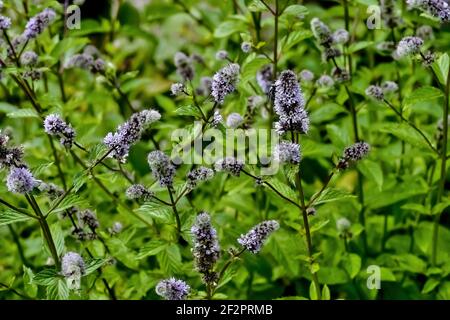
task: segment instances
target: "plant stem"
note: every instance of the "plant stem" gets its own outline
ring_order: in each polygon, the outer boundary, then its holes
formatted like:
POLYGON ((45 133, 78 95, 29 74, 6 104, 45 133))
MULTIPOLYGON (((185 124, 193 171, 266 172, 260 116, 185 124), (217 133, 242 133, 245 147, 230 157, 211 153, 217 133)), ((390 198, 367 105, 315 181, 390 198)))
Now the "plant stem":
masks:
MULTIPOLYGON (((344 12, 345 26, 345 30, 346 28, 347 32, 350 32, 350 20, 349 11, 348 0, 343 0, 344 12)), ((345 45, 346 50, 347 54, 348 63, 348 67, 350 78, 350 82, 352 78, 352 59, 351 55, 348 51, 349 42, 348 44, 348 41, 345 45)))
POLYGON ((321 295, 319 282, 318 278, 317 273, 312 271, 313 259, 313 254, 312 239, 309 224, 307 209, 305 202, 305 197, 302 184, 300 171, 299 171, 296 178, 296 186, 299 192, 299 196, 301 204, 301 213, 305 230, 306 241, 307 247, 310 266, 310 270, 315 288, 317 294, 318 300, 321 300, 321 295))
POLYGON ((176 237, 178 240, 179 241, 181 237, 181 223, 178 211, 177 210, 175 200, 174 202, 173 192, 172 188, 169 186, 167 186, 167 189, 170 197, 171 205, 176 221, 177 229, 177 237, 176 237))
POLYGON ((4 200, 0 198, 0 203, 13 210, 28 216, 32 218, 36 218, 36 217, 29 213, 25 210, 17 207, 4 200))
POLYGON ((278 58, 278 35, 279 27, 278 29, 279 11, 279 0, 275 0, 275 10, 273 14, 274 16, 274 28, 275 26, 274 35, 274 44, 273 63, 274 70, 273 74, 275 80, 277 78, 278 58))
POLYGON ((46 242, 48 246, 55 264, 56 268, 60 268, 59 256, 58 255, 57 250, 52 237, 50 229, 47 222, 38 205, 32 194, 25 194, 25 196, 27 200, 33 209, 37 216, 46 242))
POLYGON ((22 262, 26 267, 30 267, 31 266, 29 262, 27 260, 24 254, 23 248, 20 242, 20 240, 16 232, 11 224, 8 224, 8 228, 15 243, 16 244, 19 256, 22 262))
MULTIPOLYGON (((243 254, 246 250, 246 248, 243 248, 242 250, 238 252, 231 255, 231 256, 222 268, 220 272, 218 277, 217 284, 220 284, 220 282, 223 278, 224 275, 227 270, 238 257, 243 254)), ((217 286, 211 288, 211 292, 209 298, 210 299, 213 297, 217 288, 217 286)))
MULTIPOLYGON (((440 151, 440 157, 441 167, 439 183, 436 204, 440 203, 442 200, 445 188, 446 176, 446 163, 447 159, 448 137, 448 125, 450 90, 450 69, 447 76, 447 82, 445 88, 444 94, 443 117, 443 138, 442 147, 440 151)), ((438 234, 439 228, 439 223, 442 212, 436 215, 434 222, 432 242, 432 258, 431 256, 432 265, 436 265, 437 261, 438 234)))

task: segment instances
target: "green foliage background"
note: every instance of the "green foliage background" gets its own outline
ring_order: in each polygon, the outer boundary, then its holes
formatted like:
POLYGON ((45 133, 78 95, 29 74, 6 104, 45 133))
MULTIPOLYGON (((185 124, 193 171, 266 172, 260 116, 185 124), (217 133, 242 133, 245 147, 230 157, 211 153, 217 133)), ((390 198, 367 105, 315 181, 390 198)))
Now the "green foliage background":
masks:
MULTIPOLYGON (((59 254, 69 251, 79 252, 88 262, 89 274, 83 278, 80 292, 70 291, 53 266, 46 266, 49 255, 37 222, 0 206, 0 299, 109 299, 103 279, 113 288, 118 299, 159 299, 154 290, 158 281, 171 276, 186 280, 193 289, 192 298, 205 298, 205 288, 193 266, 190 229, 197 213, 204 210, 210 212, 223 251, 219 269, 227 260, 229 247, 239 248, 236 238, 264 219, 277 219, 282 227, 270 237, 260 254, 245 253, 232 265, 217 290, 214 299, 317 299, 311 283, 311 270, 317 273, 324 299, 450 299, 450 249, 448 172, 442 202, 435 201, 441 169, 437 156, 417 133, 400 120, 386 105, 368 99, 363 92, 368 86, 389 80, 399 82, 402 93, 389 95, 389 101, 422 130, 435 145, 436 124, 442 117, 444 98, 429 70, 410 57, 396 61, 375 49, 380 42, 413 34, 419 25, 434 26, 435 38, 425 42, 426 48, 441 54, 433 67, 444 82, 449 69, 450 29, 418 11, 407 11, 402 1, 396 1, 404 22, 393 31, 383 25, 377 31, 366 28, 367 7, 378 2, 369 0, 349 0, 352 39, 347 51, 353 58, 353 77, 348 86, 355 102, 360 136, 372 146, 369 156, 355 166, 335 176, 317 208, 316 216, 309 216, 315 256, 312 262, 308 257, 302 219, 298 208, 280 198, 267 187, 257 187, 249 176, 233 177, 220 173, 185 197, 177 205, 182 221, 182 235, 189 245, 178 244, 175 235, 175 223, 171 208, 155 203, 137 204, 124 198, 129 181, 99 165, 91 175, 78 165, 70 153, 54 140, 58 158, 68 186, 75 185, 77 189, 62 202, 48 219, 59 254), (94 209, 100 222, 100 239, 80 243, 71 234, 72 224, 60 214, 71 206, 94 209), (381 290, 369 290, 366 285, 369 265, 381 266, 381 290), (336 220, 343 217, 351 221, 351 238, 346 242, 336 229, 336 220), (436 220, 439 226, 436 264, 431 261, 433 228, 436 220), (118 220, 125 226, 120 234, 112 236, 107 231, 118 220), (107 193, 96 183, 95 178, 106 186, 107 193), (360 199, 359 178, 364 197, 360 199)), ((220 113, 245 112, 249 95, 264 95, 256 85, 255 73, 273 57, 274 18, 258 0, 233 1, 197 0, 175 1, 156 0, 152 1, 113 1, 104 7, 107 14, 82 19, 80 29, 63 32, 62 5, 55 1, 28 2, 29 17, 49 6, 57 10, 59 19, 28 48, 38 51, 44 78, 32 84, 44 114, 58 112, 69 120, 77 132, 77 141, 89 150, 89 154, 73 149, 87 163, 92 163, 104 153, 101 143, 106 133, 113 131, 131 114, 126 99, 138 110, 149 107, 159 110, 162 117, 133 148, 125 168, 164 199, 169 200, 167 190, 159 187, 151 176, 146 159, 147 153, 158 148, 171 152, 170 134, 177 128, 191 129, 197 117, 190 97, 172 97, 169 85, 180 80, 172 63, 176 51, 202 55, 206 65, 196 65, 194 86, 198 86, 201 76, 211 76, 228 62, 215 60, 217 50, 226 49, 231 59, 242 65, 238 91, 227 98, 220 113), (62 70, 61 65, 69 57, 81 51, 88 44, 95 44, 108 64, 108 78, 79 69, 62 70), (255 47, 248 55, 240 50, 241 41, 251 41, 255 47), (58 76, 60 71, 67 101, 63 101, 58 76)), ((355 142, 345 85, 337 84, 331 89, 316 91, 313 84, 301 84, 306 97, 313 95, 308 108, 311 120, 311 131, 301 139, 303 159, 300 165, 306 198, 310 199, 320 188, 345 147, 355 142)), ((278 71, 311 69, 317 77, 331 72, 333 65, 322 61, 320 49, 310 30, 309 21, 317 16, 334 30, 344 27, 344 7, 341 1, 291 1, 279 0, 280 8, 288 8, 279 18, 278 45, 278 71)), ((54 157, 40 118, 30 102, 10 76, 20 72, 15 66, 2 69, 0 113, 0 127, 12 133, 12 143, 24 146, 25 158, 36 178, 61 185, 54 157)), ((285 168, 269 180, 285 195, 298 201, 297 191, 289 178, 290 168, 285 168)), ((20 34, 27 21, 21 1, 13 0, 4 11, 13 18, 12 34, 20 34)), ((4 183, 0 183, 0 198, 21 208, 27 208, 26 198, 9 193, 4 183)), ((270 121, 258 112, 253 125, 257 128, 270 128, 270 121)), ((183 186, 188 166, 182 166, 177 173, 176 190, 183 186)), ((35 194, 41 208, 52 208, 52 202, 43 194, 35 194)), ((89 2, 81 7, 81 16, 93 4, 89 2)), ((2 169, 0 176, 5 182, 7 171, 2 169)), ((2 44, 2 60, 6 55, 6 46, 2 44)), ((273 9, 275 1, 266 1, 273 9)))

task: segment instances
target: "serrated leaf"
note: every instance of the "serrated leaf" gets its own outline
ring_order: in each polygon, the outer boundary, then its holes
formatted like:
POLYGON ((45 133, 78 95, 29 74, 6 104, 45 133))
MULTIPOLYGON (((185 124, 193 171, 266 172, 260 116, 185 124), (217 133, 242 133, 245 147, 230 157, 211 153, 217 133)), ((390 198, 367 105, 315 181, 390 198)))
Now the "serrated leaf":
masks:
POLYGON ((92 273, 106 264, 111 260, 107 259, 91 259, 87 261, 86 260, 85 275, 87 275, 92 274, 92 273))
POLYGON ((181 263, 181 254, 179 249, 176 244, 172 244, 165 247, 166 248, 157 254, 157 259, 161 268, 165 274, 174 275, 180 272, 182 264, 181 263))
POLYGON ((437 279, 433 278, 429 278, 426 282, 422 290, 422 294, 426 294, 432 292, 440 283, 441 282, 437 279))
POLYGON ((231 20, 228 20, 223 22, 217 26, 214 33, 214 37, 217 38, 224 38, 229 36, 237 32, 242 32, 246 30, 246 25, 243 21, 235 19, 231 20))
POLYGON ((403 124, 392 124, 386 125, 380 130, 383 132, 389 133, 406 142, 413 146, 433 151, 432 150, 423 137, 413 129, 407 125, 402 123, 403 124))
POLYGON ((201 118, 201 114, 197 107, 196 107, 192 105, 186 105, 176 109, 175 112, 178 115, 187 116, 191 116, 197 118, 201 118))
POLYGON ((361 257, 356 254, 351 253, 344 257, 344 267, 348 273, 351 279, 355 278, 356 276, 359 272, 361 268, 361 257))
POLYGON ((285 37, 282 40, 284 44, 283 47, 283 51, 286 51, 290 49, 299 43, 304 40, 312 37, 313 33, 309 30, 300 30, 292 32, 291 32, 285 37))
POLYGON ((332 202, 341 200, 349 198, 355 198, 356 196, 349 193, 343 190, 334 188, 326 188, 322 193, 314 202, 315 205, 332 202))
POLYGON ((45 286, 49 286, 56 283, 61 276, 57 273, 56 269, 52 268, 47 268, 35 274, 33 278, 32 282, 38 285, 45 286))
POLYGON ((412 93, 405 97, 404 101, 404 105, 406 106, 415 104, 419 102, 427 101, 439 98, 443 96, 442 92, 438 89, 434 87, 430 86, 424 86, 414 90, 412 93))
POLYGON ((7 113, 7 117, 12 118, 39 118, 39 116, 35 110, 33 109, 21 109, 7 113))
POLYGON ((364 160, 359 162, 358 164, 358 168, 364 176, 366 176, 369 180, 373 181, 377 184, 378 188, 381 192, 383 184, 383 172, 381 166, 378 162, 371 161, 371 160, 366 159, 364 160))
POLYGON ((163 250, 165 250, 166 246, 168 246, 168 243, 162 241, 154 240, 156 241, 152 241, 147 245, 139 250, 139 253, 136 258, 138 259, 142 259, 148 256, 156 255, 157 254, 163 250))
POLYGON ((28 216, 9 209, 5 210, 5 211, 0 213, 0 226, 2 226, 18 222, 28 221, 32 218, 28 216))
POLYGON ((290 5, 283 11, 282 16, 286 15, 289 16, 301 17, 306 15, 310 12, 309 11, 305 6, 299 5, 290 5))
POLYGON ((65 279, 57 279, 56 281, 48 286, 47 287, 47 299, 52 300, 67 300, 69 297, 70 292, 65 279))
MULTIPOLYGON (((275 178, 270 178, 266 181, 269 183, 277 190, 286 197, 290 199, 295 202, 297 197, 297 193, 291 188, 286 184, 275 178)), ((269 188, 269 189, 273 191, 273 190, 269 188)))
POLYGON ((442 85, 446 85, 450 66, 450 60, 449 55, 446 53, 439 57, 437 61, 436 61, 432 64, 432 68, 435 72, 439 80, 442 85))
POLYGON ((169 208, 163 204, 148 202, 133 211, 146 215, 147 215, 158 221, 167 223, 171 221, 172 217, 172 213, 170 209, 171 208, 169 208))
POLYGON ((241 83, 246 83, 255 79, 256 75, 257 72, 265 65, 269 63, 269 59, 262 57, 258 57, 253 59, 247 63, 245 63, 242 67, 240 78, 241 83))
POLYGON ((61 256, 65 250, 65 245, 64 236, 60 226, 58 224, 54 224, 50 226, 50 229, 51 233, 58 255, 59 256, 61 256))
MULTIPOLYGON (((87 206, 87 201, 79 196, 75 194, 70 194, 65 197, 52 211, 53 214, 61 212, 72 207, 82 207, 87 206)), ((57 204, 59 200, 55 199, 51 204, 50 207, 52 208, 57 204)))

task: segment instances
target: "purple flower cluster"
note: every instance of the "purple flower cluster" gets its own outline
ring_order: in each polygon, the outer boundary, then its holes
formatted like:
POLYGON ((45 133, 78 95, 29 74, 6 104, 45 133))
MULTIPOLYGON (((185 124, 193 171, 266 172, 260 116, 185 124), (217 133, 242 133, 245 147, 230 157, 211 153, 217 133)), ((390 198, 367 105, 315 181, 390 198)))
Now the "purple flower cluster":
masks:
POLYGON ((52 9, 47 8, 33 17, 27 22, 24 33, 23 34, 26 39, 30 40, 35 38, 43 32, 53 21, 56 17, 56 12, 52 9))
POLYGON ((269 93, 271 89, 273 84, 272 79, 273 81, 273 68, 272 64, 269 64, 264 66, 257 72, 256 77, 257 82, 260 87, 265 94, 269 93))
POLYGON ((115 133, 108 133, 104 139, 104 144, 113 151, 109 155, 122 162, 126 162, 130 148, 134 144, 140 139, 143 132, 150 124, 162 118, 159 112, 149 109, 151 110, 145 110, 134 114, 123 124, 118 127, 115 133))
POLYGON ((341 170, 346 169, 350 166, 350 164, 358 161, 362 159, 369 153, 370 149, 370 145, 367 143, 363 141, 354 144, 344 149, 343 155, 342 156, 337 166, 337 168, 341 170))
POLYGON ((27 193, 32 191, 33 189, 38 183, 33 176, 29 169, 22 167, 20 168, 16 167, 12 167, 7 177, 6 185, 9 191, 14 193, 23 194, 27 193))
POLYGON ((179 76, 184 80, 182 81, 189 81, 193 79, 194 77, 194 70, 192 66, 192 62, 190 58, 185 54, 182 52, 177 52, 174 57, 174 63, 177 69, 177 72, 179 76))
POLYGON ((238 243, 248 250, 252 253, 257 254, 261 249, 265 241, 272 232, 276 231, 279 227, 279 223, 274 220, 267 220, 269 221, 264 221, 252 228, 247 234, 243 235, 238 239, 238 243))
POLYGON ((100 224, 94 212, 88 209, 81 211, 78 214, 79 219, 82 225, 87 227, 93 230, 97 229, 100 225, 100 224))
POLYGON ((179 280, 174 278, 168 278, 170 279, 161 280, 157 285, 155 290, 157 294, 167 300, 185 300, 190 292, 190 286, 186 284, 183 280, 179 280))
POLYGON ((382 87, 375 85, 371 85, 365 90, 365 94, 369 97, 378 101, 383 101, 384 99, 384 92, 382 87))
POLYGON ((94 73, 105 73, 105 68, 106 62, 101 58, 96 58, 90 54, 84 52, 80 54, 76 54, 70 57, 65 64, 65 69, 74 68, 79 68, 83 69, 88 70, 94 73))
POLYGON ((21 147, 9 147, 8 144, 9 140, 9 136, 0 132, 0 169, 5 167, 8 168, 14 166, 22 166, 23 151, 21 147))
POLYGON ((50 114, 45 118, 44 123, 44 129, 47 134, 51 135, 55 135, 60 137, 60 143, 66 147, 70 148, 74 142, 76 134, 74 130, 71 125, 66 123, 59 115, 55 114, 50 114))
POLYGON ((157 150, 149 153, 148 156, 148 163, 152 172, 154 178, 159 181, 160 186, 164 187, 165 186, 171 186, 173 183, 173 179, 176 173, 176 168, 169 157, 161 151, 157 150))
POLYGON ((233 157, 227 157, 216 161, 215 166, 215 170, 218 171, 223 171, 231 174, 235 176, 239 176, 241 171, 244 167, 244 163, 240 160, 237 159, 233 157))
POLYGON ((396 50, 396 54, 399 58, 410 55, 414 55, 420 53, 420 50, 424 43, 424 42, 421 38, 412 36, 407 36, 409 37, 404 37, 398 44, 396 50))
POLYGON ((288 141, 282 141, 282 142, 276 145, 273 156, 275 160, 281 163, 285 163, 298 164, 300 163, 301 159, 300 145, 299 144, 288 141))
POLYGON ((0 30, 6 30, 10 28, 11 24, 11 19, 2 15, 0 15, 0 30))
POLYGON ((188 172, 187 177, 187 186, 189 189, 193 189, 197 186, 199 182, 204 181, 210 180, 214 175, 214 171, 212 169, 204 167, 199 167, 188 172))
POLYGON ((154 193, 146 188, 144 185, 140 184, 134 184, 129 187, 126 191, 126 195, 128 199, 136 200, 137 199, 142 199, 146 201, 150 200, 153 197, 154 193))
POLYGON ((69 289, 80 289, 80 278, 86 274, 86 268, 85 263, 82 257, 78 253, 72 252, 68 252, 62 257, 61 268, 61 274, 66 278, 69 289))
POLYGON ((437 18, 442 22, 450 22, 450 6, 447 1, 443 0, 407 0, 408 5, 413 8, 417 8, 428 13, 433 16, 437 18))
POLYGON ((307 133, 309 129, 309 118, 304 108, 305 102, 304 98, 296 77, 295 73, 289 70, 286 70, 281 73, 278 79, 275 83, 274 109, 280 119, 275 124, 275 128, 280 135, 286 132, 291 131, 302 133, 307 133))
POLYGON ((220 256, 220 249, 215 228, 211 224, 211 219, 208 213, 202 211, 196 218, 195 224, 191 227, 191 232, 193 236, 193 254, 196 268, 203 276, 204 283, 208 284, 215 283, 218 277, 217 273, 213 271, 214 267, 220 256))
POLYGON ((240 69, 240 66, 237 64, 230 64, 217 72, 213 77, 211 88, 211 95, 213 96, 216 103, 223 104, 225 97, 229 94, 235 91, 240 69))

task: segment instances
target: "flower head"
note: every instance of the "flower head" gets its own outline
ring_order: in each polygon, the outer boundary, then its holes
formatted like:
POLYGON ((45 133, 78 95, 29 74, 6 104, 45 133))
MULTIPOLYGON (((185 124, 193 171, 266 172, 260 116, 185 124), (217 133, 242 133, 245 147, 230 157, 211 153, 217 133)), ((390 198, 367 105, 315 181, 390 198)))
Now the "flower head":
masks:
POLYGON ((305 69, 301 71, 299 75, 300 80, 306 82, 310 82, 314 80, 314 73, 309 70, 305 69))
POLYGON ((423 46, 424 42, 421 38, 410 36, 409 36, 402 39, 397 46, 396 53, 396 54, 399 58, 410 55, 414 55, 419 53, 422 46, 423 46))
POLYGON ((382 89, 384 93, 389 93, 394 92, 398 90, 398 86, 396 82, 391 81, 387 81, 382 84, 382 89))
POLYGON ((301 159, 300 145, 297 144, 292 142, 286 141, 282 141, 282 142, 276 145, 273 156, 275 160, 281 163, 284 163, 299 164, 301 159))
POLYGON ((171 91, 172 95, 177 96, 178 96, 185 92, 185 85, 182 83, 175 83, 171 85, 171 91))
POLYGON ((379 101, 383 101, 384 99, 384 92, 382 88, 378 86, 375 85, 371 85, 365 90, 365 94, 369 97, 379 101))
POLYGON ((245 53, 249 53, 250 52, 252 48, 252 44, 249 42, 242 42, 241 46, 241 50, 245 53))
POLYGON ((239 176, 244 166, 243 162, 233 157, 227 157, 216 161, 215 166, 215 170, 218 171, 223 171, 231 174, 235 176, 239 176))
POLYGON ((35 66, 37 63, 38 59, 38 55, 33 51, 26 51, 24 52, 23 52, 20 58, 20 61, 22 65, 27 66, 35 66))
POLYGON ((100 225, 100 224, 94 212, 88 209, 86 210, 80 211, 78 212, 79 218, 82 223, 83 226, 86 226, 93 230, 97 229, 100 225))
POLYGON ((127 188, 126 193, 126 197, 133 200, 138 199, 150 200, 154 194, 153 192, 147 189, 144 185, 140 184, 134 184, 127 188))
POLYGON ((269 64, 264 66, 257 72, 256 77, 257 82, 260 87, 265 94, 268 94, 273 84, 272 80, 273 78, 273 68, 272 64, 269 64))
POLYGON ((319 19, 317 18, 313 18, 310 23, 311 27, 311 31, 312 31, 314 36, 319 42, 322 46, 328 47, 332 44, 333 40, 333 38, 330 30, 328 26, 319 19))
POLYGON ((159 282, 156 287, 156 293, 160 296, 167 300, 185 300, 190 292, 190 286, 186 284, 183 280, 178 280, 174 278, 169 278, 171 279, 166 279, 159 282))
POLYGON ((223 104, 225 97, 229 94, 235 91, 239 75, 240 67, 238 64, 230 64, 217 72, 213 77, 211 88, 211 93, 214 98, 215 102, 220 103, 218 104, 223 104))
POLYGON ((21 147, 9 147, 8 145, 9 139, 9 135, 3 134, 0 130, 0 169, 5 167, 9 168, 9 167, 13 166, 20 167, 23 161, 23 151, 21 147))
POLYGON ((198 184, 199 182, 204 181, 210 180, 214 176, 214 172, 212 169, 204 167, 198 167, 198 168, 191 170, 187 175, 187 183, 189 188, 191 189, 195 188, 198 184))
POLYGON ((238 113, 230 113, 232 114, 228 115, 226 122, 227 126, 234 129, 239 127, 244 121, 244 120, 240 114, 238 113))
POLYGON ((329 88, 333 86, 334 86, 335 82, 334 83, 334 79, 327 75, 323 75, 316 81, 316 85, 319 87, 324 88, 329 88))
POLYGON ((274 107, 275 111, 279 116, 284 115, 289 116, 297 112, 299 108, 303 108, 305 103, 304 97, 297 80, 295 73, 289 70, 286 70, 281 73, 279 77, 275 83, 275 88, 274 107))
POLYGON ((363 141, 354 144, 344 149, 343 155, 342 156, 337 166, 339 170, 340 169, 345 169, 349 167, 351 163, 353 163, 363 159, 369 152, 370 150, 370 145, 367 143, 363 141))
POLYGON ((7 182, 6 180, 7 187, 9 191, 15 193, 24 194, 32 191, 35 186, 37 186, 37 182, 30 171, 30 170, 24 167, 19 168, 15 167, 12 167, 7 177, 7 182))
POLYGON ((10 28, 11 24, 11 19, 2 15, 0 15, 0 30, 6 30, 10 28))
POLYGON ((332 36, 333 42, 333 43, 338 44, 344 44, 348 42, 349 40, 349 34, 347 30, 343 29, 339 29, 335 31, 332 36))
POLYGON ((124 162, 125 162, 132 145, 139 141, 144 130, 152 123, 158 121, 161 117, 160 113, 151 109, 149 110, 144 110, 138 113, 133 114, 125 123, 119 126, 115 133, 108 133, 104 139, 104 144, 112 150, 109 156, 124 162))
POLYGON ((60 143, 66 147, 70 148, 74 142, 76 134, 75 130, 73 129, 71 125, 66 123, 58 114, 50 114, 45 118, 44 123, 44 129, 47 134, 59 136, 60 138, 60 143))
POLYGON ((267 220, 269 221, 264 221, 252 228, 247 234, 243 235, 238 239, 238 243, 254 254, 258 253, 261 250, 262 246, 271 233, 279 229, 279 223, 274 220, 267 220))
POLYGON ((80 278, 86 274, 86 268, 85 263, 82 257, 78 253, 72 252, 68 252, 62 257, 61 268, 61 273, 66 279, 68 285, 70 289, 80 289, 80 278))
POLYGON ((217 60, 227 60, 229 57, 229 55, 227 51, 225 50, 220 50, 218 51, 217 51, 215 56, 217 60))
POLYGON ((194 77, 194 70, 192 66, 192 62, 191 59, 182 52, 177 52, 174 57, 174 63, 177 69, 177 72, 183 80, 184 81, 188 81, 193 79, 194 77))
POLYGON ((164 187, 165 186, 171 186, 173 183, 173 179, 176 173, 176 168, 169 157, 161 151, 157 150, 149 153, 148 157, 148 161, 153 177, 159 181, 160 186, 164 187))
POLYGON ((406 0, 407 4, 412 8, 417 8, 437 18, 442 22, 450 22, 450 7, 447 1, 443 0, 406 0))
POLYGON ((30 40, 35 38, 39 35, 52 23, 56 16, 55 10, 47 8, 33 17, 27 22, 24 33, 23 33, 26 39, 30 40))
POLYGON ((196 268, 203 276, 203 280, 206 284, 216 282, 218 274, 213 271, 215 265, 220 255, 220 249, 215 228, 211 224, 211 219, 208 213, 202 211, 196 218, 195 224, 191 227, 191 232, 193 236, 193 254, 196 268))
POLYGON ((339 232, 344 232, 351 228, 351 223, 347 218, 343 217, 341 218, 339 218, 336 222, 336 226, 339 232))

